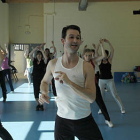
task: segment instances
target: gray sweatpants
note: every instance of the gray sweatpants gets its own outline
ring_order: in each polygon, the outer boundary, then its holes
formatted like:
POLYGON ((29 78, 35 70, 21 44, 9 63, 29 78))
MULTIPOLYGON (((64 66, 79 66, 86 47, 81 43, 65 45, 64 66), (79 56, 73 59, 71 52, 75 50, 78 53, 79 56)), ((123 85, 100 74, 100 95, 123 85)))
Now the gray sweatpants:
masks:
POLYGON ((120 109, 120 110, 124 110, 124 107, 120 98, 117 93, 116 87, 115 86, 114 79, 99 79, 99 85, 101 92, 103 98, 104 96, 104 89, 107 85, 107 87, 110 91, 113 97, 117 103, 120 109))

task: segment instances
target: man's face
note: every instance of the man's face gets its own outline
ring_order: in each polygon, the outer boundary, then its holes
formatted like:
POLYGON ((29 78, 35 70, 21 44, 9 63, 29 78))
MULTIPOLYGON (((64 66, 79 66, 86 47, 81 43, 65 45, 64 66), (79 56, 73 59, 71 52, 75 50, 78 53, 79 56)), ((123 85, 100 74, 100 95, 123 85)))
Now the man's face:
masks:
POLYGON ((61 40, 63 44, 65 49, 70 53, 78 52, 76 51, 78 50, 81 43, 81 37, 78 30, 69 29, 68 31, 67 29, 67 31, 65 39, 62 38, 61 40))

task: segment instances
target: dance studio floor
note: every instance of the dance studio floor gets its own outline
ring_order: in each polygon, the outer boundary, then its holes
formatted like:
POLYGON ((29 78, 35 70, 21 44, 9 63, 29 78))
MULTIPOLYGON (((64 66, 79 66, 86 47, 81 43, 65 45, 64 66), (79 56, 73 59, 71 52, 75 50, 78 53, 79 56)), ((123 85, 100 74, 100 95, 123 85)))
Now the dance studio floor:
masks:
MULTIPOLYGON (((15 91, 14 93, 7 93, 7 99, 6 104, 2 102, 3 98, 1 96, 1 88, 0 91, 0 116, 3 126, 9 131, 12 136, 14 140, 54 140, 54 127, 55 119, 57 108, 52 93, 50 93, 50 104, 44 106, 45 110, 43 111, 35 111, 36 104, 33 93, 33 85, 29 86, 26 79, 20 79, 18 82, 14 83, 15 91)), ((140 140, 140 83, 128 83, 130 84, 122 83, 116 83, 116 87, 119 95, 123 103, 126 110, 126 114, 121 114, 119 108, 109 92, 105 92, 105 98, 104 98, 109 114, 114 125, 114 128, 109 128, 105 123, 103 115, 98 115, 98 107, 96 103, 91 104, 92 114, 103 136, 104 140, 140 140)), ((6 85, 8 90, 9 92, 9 85, 6 85)), ((74 140, 78 140, 77 138, 74 140)))

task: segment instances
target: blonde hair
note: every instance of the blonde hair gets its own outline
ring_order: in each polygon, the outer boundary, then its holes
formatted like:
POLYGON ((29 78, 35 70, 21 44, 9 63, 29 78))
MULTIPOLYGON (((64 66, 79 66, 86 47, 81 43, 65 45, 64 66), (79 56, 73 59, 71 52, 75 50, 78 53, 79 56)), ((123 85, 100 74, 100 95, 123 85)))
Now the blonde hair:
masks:
POLYGON ((83 54, 84 57, 85 53, 93 52, 90 50, 92 49, 84 49, 83 54))

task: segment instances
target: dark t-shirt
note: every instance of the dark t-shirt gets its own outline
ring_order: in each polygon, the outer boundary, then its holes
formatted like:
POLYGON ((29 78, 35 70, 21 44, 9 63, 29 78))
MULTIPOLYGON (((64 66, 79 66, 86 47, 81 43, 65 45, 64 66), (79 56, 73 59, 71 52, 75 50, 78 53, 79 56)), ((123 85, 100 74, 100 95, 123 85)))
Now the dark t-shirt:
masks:
POLYGON ((41 60, 39 64, 37 64, 38 60, 36 59, 34 59, 33 64, 33 77, 36 78, 43 78, 43 77, 45 73, 45 68, 46 64, 45 66, 44 60, 41 60))
POLYGON ((113 77, 111 71, 111 65, 107 59, 107 63, 103 63, 103 61, 102 59, 100 66, 99 64, 100 74, 99 78, 102 79, 112 79, 113 77))

